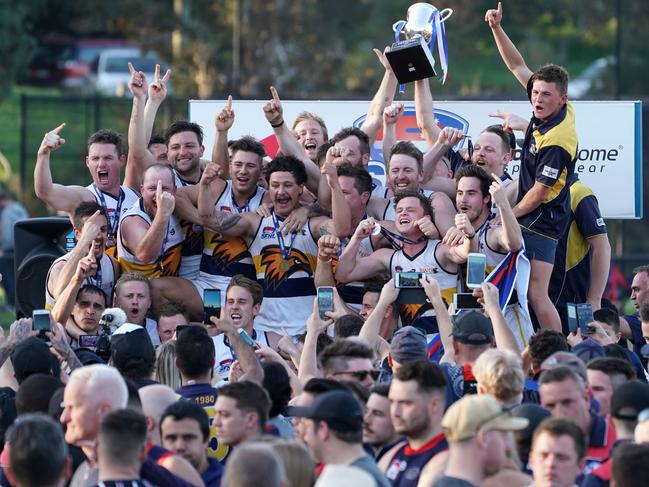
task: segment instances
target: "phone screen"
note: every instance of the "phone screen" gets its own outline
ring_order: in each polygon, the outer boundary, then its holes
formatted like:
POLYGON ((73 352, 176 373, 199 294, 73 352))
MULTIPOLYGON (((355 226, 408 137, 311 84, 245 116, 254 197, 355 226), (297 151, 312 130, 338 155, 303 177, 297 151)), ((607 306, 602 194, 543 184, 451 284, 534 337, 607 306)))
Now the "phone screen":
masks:
POLYGON ((482 308, 481 304, 477 300, 471 293, 455 293, 454 296, 455 308, 459 310, 460 309, 478 309, 482 308))
POLYGON ((51 331, 50 312, 47 310, 34 310, 32 317, 32 324, 33 330, 46 331, 51 331))
POLYGON ((321 319, 329 319, 324 313, 326 312, 330 312, 334 310, 333 295, 333 287, 321 287, 317 289, 318 308, 319 314, 321 319))
POLYGON ((567 311, 568 323, 569 331, 572 333, 576 332, 578 327, 578 323, 576 305, 573 303, 567 303, 567 311))
POLYGON ((594 321, 593 314, 592 305, 589 303, 581 303, 577 305, 577 316, 580 329, 582 334, 591 334, 594 332, 587 326, 594 321))
POLYGON ((99 335, 80 335, 79 338, 79 346, 85 348, 96 348, 99 340, 99 335))
POLYGON ((484 254, 474 253, 470 253, 468 257, 467 270, 467 287, 471 289, 480 287, 481 283, 485 281, 486 257, 484 254))
POLYGON ((210 322, 209 318, 213 316, 220 318, 221 302, 221 289, 205 289, 203 294, 204 308, 204 323, 208 323, 210 322))
POLYGON ((418 272, 402 272, 397 274, 397 278, 396 287, 401 288, 422 288, 420 281, 423 275, 422 273, 418 272))

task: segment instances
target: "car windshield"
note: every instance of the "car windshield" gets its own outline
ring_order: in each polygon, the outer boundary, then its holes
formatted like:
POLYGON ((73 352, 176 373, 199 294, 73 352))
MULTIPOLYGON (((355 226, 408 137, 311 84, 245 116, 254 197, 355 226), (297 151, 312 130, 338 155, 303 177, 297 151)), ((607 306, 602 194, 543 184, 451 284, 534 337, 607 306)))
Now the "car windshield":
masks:
POLYGON ((118 56, 120 57, 110 57, 106 59, 105 68, 105 72, 110 73, 129 73, 128 62, 131 62, 137 70, 146 73, 153 73, 155 70, 156 59, 149 57, 118 56))

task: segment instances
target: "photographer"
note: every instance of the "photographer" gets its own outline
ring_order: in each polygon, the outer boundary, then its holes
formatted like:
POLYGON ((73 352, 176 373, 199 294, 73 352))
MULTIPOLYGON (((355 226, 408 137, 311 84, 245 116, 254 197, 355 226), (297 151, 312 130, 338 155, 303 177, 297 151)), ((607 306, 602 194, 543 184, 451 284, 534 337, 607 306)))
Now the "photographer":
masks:
POLYGON ((106 296, 102 290, 93 284, 83 284, 88 276, 94 275, 97 268, 96 260, 91 249, 89 253, 79 261, 71 280, 61 292, 52 310, 52 316, 56 322, 63 323, 72 342, 71 347, 76 348, 88 345, 79 343, 81 335, 98 335, 100 330, 99 322, 106 305, 106 296))

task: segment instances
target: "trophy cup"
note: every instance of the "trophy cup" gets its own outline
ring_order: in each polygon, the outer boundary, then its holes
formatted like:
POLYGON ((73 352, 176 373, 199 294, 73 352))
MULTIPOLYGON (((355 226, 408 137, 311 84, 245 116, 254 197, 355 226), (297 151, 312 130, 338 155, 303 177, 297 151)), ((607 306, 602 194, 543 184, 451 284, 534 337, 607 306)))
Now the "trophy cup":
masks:
POLYGON ((398 81, 402 85, 409 82, 436 76, 435 61, 431 52, 437 40, 440 63, 443 71, 441 82, 445 82, 448 69, 447 53, 444 23, 452 14, 452 9, 448 8, 440 11, 431 4, 420 2, 410 6, 407 12, 407 20, 394 23, 395 42, 386 54, 388 60, 398 81), (402 34, 405 39, 401 39, 402 34))

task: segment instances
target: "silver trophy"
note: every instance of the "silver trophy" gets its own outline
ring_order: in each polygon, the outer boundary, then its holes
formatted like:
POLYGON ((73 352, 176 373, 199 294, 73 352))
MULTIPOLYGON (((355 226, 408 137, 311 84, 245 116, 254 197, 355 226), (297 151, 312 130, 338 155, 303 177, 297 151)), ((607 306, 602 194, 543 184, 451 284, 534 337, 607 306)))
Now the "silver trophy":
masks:
POLYGON ((448 8, 441 11, 429 3, 419 2, 410 6, 407 12, 407 21, 400 20, 394 23, 395 42, 386 54, 388 60, 398 80, 402 84, 435 76, 435 61, 430 51, 437 42, 441 68, 444 72, 443 79, 445 82, 448 65, 444 23, 452 14, 452 9, 448 8))

